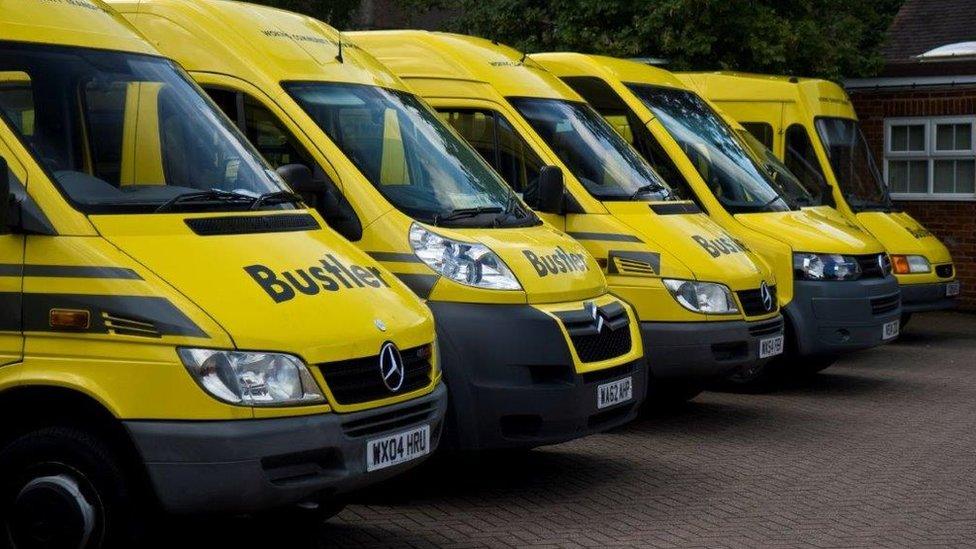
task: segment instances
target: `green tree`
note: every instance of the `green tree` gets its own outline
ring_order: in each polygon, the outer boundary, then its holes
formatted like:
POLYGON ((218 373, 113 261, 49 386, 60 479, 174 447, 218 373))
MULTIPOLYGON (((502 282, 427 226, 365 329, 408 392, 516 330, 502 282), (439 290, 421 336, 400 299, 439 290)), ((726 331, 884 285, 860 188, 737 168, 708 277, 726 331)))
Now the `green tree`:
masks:
POLYGON ((360 4, 360 0, 247 0, 252 3, 261 4, 308 15, 328 23, 337 28, 343 29, 348 28, 360 4))
POLYGON ((625 57, 663 57, 673 70, 696 69, 738 70, 835 78, 875 75, 884 64, 879 51, 887 27, 903 0, 500 0, 398 0, 411 9, 442 8, 457 14, 449 19, 452 30, 494 39, 529 52, 568 50, 625 57))

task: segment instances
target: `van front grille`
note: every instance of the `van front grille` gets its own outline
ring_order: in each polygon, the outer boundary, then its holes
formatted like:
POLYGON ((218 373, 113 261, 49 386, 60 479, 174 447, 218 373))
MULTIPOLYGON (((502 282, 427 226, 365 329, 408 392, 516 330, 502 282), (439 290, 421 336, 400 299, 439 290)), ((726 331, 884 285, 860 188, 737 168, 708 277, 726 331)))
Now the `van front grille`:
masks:
POLYGON ((860 279, 883 278, 891 271, 890 260, 886 254, 869 254, 855 256, 861 271, 860 279))
POLYGON ((749 327, 750 334, 755 337, 759 337, 776 334, 782 331, 784 326, 784 321, 780 317, 772 321, 760 323, 749 327))
POLYGON ((405 372, 403 382, 398 390, 392 391, 387 387, 380 369, 380 359, 378 355, 343 361, 317 364, 336 402, 343 405, 361 403, 407 393, 423 388, 430 383, 432 371, 430 344, 405 350, 400 352, 405 372))
POLYGON ((776 285, 767 286, 771 297, 771 307, 767 308, 762 296, 762 292, 761 288, 747 290, 743 290, 736 292, 743 309, 743 313, 747 316, 759 316, 768 314, 774 312, 777 306, 777 300, 776 285))
POLYGON ((582 310, 560 312, 555 314, 563 322, 578 356, 582 362, 586 363, 603 361, 624 355, 631 350, 630 320, 626 310, 620 303, 615 302, 598 307, 590 301, 582 310))
POLYGON ((900 306, 900 294, 891 294, 893 295, 870 299, 871 303, 872 313, 877 316, 886 314, 894 311, 900 306))

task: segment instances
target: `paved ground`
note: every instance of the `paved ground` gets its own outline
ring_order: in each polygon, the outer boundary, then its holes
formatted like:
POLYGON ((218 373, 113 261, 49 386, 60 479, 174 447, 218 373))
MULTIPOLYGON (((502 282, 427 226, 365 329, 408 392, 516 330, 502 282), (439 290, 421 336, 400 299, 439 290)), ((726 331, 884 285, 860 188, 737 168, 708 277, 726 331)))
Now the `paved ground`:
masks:
POLYGON ((976 546, 976 316, 953 314, 917 316, 898 342, 885 348, 853 356, 803 384, 760 396, 706 393, 678 412, 642 418, 619 431, 529 453, 519 458, 435 466, 410 479, 363 496, 338 517, 311 534, 281 530, 274 525, 241 521, 216 527, 218 547, 449 547, 504 546, 599 547, 607 546, 814 547, 976 546))

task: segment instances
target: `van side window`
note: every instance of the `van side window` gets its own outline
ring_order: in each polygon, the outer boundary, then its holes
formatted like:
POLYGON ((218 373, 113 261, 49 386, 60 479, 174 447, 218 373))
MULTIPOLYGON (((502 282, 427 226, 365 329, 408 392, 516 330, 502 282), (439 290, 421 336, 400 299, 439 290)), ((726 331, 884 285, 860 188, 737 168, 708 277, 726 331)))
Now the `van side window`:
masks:
POLYGON ((662 178, 680 199, 698 201, 687 181, 658 141, 649 130, 607 82, 595 77, 564 77, 563 81, 579 94, 632 146, 637 150, 662 178))
POLYGON ((317 165, 312 156, 297 140, 271 111, 251 96, 237 92, 216 88, 205 88, 207 93, 231 120, 235 121, 240 129, 269 164, 276 169, 287 164, 303 164, 315 172, 317 165))
POLYGON ((350 241, 357 241, 362 238, 362 227, 351 204, 341 196, 341 192, 322 167, 273 112, 256 99, 244 93, 220 88, 207 87, 203 89, 225 114, 234 121, 250 142, 274 169, 290 164, 303 164, 313 172, 313 181, 320 184, 325 193, 332 196, 336 211, 325 211, 323 200, 330 201, 323 195, 302 197, 306 204, 319 210, 329 225, 350 241))
POLYGON ((0 71, 0 108, 7 119, 12 123, 19 133, 29 138, 34 135, 34 101, 31 80, 28 74, 20 71, 0 71))
POLYGON ((785 132, 785 155, 784 162, 789 169, 801 182, 806 189, 824 189, 826 179, 815 153, 812 142, 805 128, 799 124, 793 124, 785 132))
POLYGON ((544 163, 504 117, 494 111, 469 109, 440 109, 440 116, 465 138, 477 151, 503 178, 513 190, 522 195, 529 205, 533 206, 533 190, 544 163))
POLYGON ((774 142, 774 134, 772 125, 764 122, 741 122, 741 125, 748 131, 768 149, 773 150, 774 142))

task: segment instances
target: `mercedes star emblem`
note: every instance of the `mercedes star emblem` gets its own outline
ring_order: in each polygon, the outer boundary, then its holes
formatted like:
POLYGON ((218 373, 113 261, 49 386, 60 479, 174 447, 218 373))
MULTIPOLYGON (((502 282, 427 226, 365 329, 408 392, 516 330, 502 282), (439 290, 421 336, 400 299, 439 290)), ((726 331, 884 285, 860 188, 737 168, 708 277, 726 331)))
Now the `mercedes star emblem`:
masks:
POLYGON ((388 342, 382 346, 379 356, 379 365, 381 377, 385 386, 392 392, 398 391, 403 385, 405 378, 405 369, 401 355, 395 344, 388 342))

